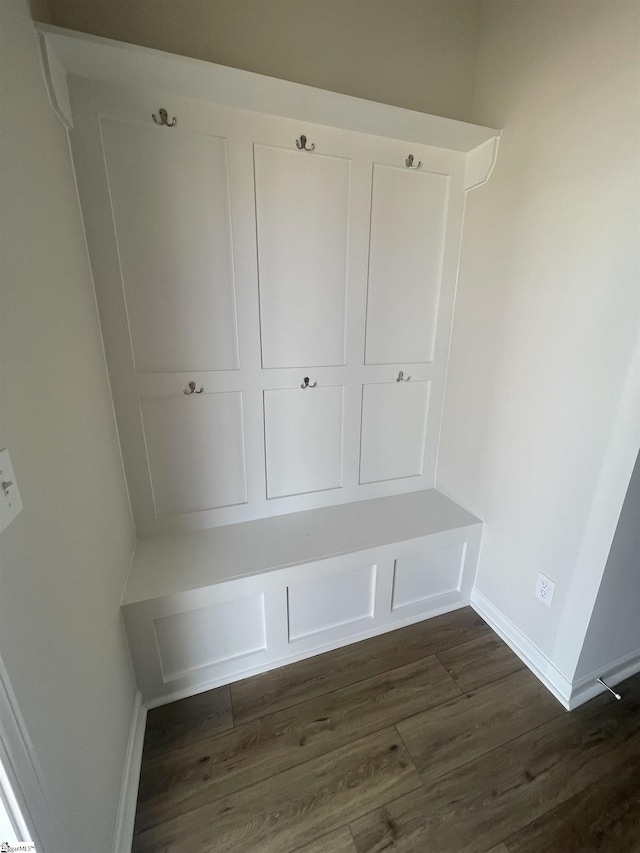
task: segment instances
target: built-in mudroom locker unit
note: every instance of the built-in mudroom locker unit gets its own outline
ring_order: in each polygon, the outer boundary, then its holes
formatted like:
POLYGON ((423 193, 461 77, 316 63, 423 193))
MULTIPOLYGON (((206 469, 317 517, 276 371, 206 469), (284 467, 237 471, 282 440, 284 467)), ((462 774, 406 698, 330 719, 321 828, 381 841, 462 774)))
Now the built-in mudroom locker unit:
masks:
POLYGON ((38 27, 52 102, 70 133, 126 475, 138 540, 122 607, 139 686, 147 705, 158 704, 416 621, 468 603, 483 523, 434 489, 466 191, 488 180, 495 159, 499 132, 42 25, 38 27))

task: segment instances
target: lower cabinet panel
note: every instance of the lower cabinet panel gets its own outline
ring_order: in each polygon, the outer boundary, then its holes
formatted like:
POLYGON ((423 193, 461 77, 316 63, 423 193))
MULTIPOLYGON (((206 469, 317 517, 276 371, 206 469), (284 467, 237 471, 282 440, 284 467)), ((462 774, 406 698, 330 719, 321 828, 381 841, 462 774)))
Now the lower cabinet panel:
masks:
POLYGON ((258 595, 224 602, 207 607, 166 616, 153 620, 164 682, 174 680, 196 669, 239 658, 266 648, 266 636, 264 595, 258 595))
POLYGON ((420 602, 424 602, 438 595, 459 591, 464 567, 465 543, 459 543, 448 547, 402 557, 395 560, 394 567, 392 610, 397 610, 420 602))
POLYGON ((265 440, 267 495, 269 499, 340 488, 342 484, 343 424, 343 386, 326 387, 303 389, 299 388, 264 391, 265 440))
POLYGON ((157 516, 180 514, 245 503, 247 498, 242 395, 236 392, 188 395, 145 397, 141 399, 140 408, 147 449, 149 470, 157 516))
POLYGON ((424 381, 364 384, 362 398, 362 417, 360 471, 360 484, 376 482, 423 475, 423 468, 430 387, 430 382, 424 381))
POLYGON ((288 585, 288 624, 290 641, 325 633, 333 628, 366 619, 373 619, 376 576, 376 566, 366 566, 356 570, 295 584, 288 585))

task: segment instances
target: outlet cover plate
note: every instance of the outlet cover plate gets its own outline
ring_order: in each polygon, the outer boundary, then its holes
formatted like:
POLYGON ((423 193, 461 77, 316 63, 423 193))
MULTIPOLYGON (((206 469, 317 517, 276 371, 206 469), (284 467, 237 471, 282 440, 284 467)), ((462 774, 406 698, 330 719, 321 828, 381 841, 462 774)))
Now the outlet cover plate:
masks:
POLYGON ((539 573, 537 579, 535 590, 536 597, 544 603, 548 607, 550 607, 552 602, 555 590, 555 583, 542 573, 539 573))
POLYGON ((22 510, 23 506, 9 454, 7 448, 0 450, 0 534, 13 521, 22 510), (8 484, 4 486, 1 484, 8 484))

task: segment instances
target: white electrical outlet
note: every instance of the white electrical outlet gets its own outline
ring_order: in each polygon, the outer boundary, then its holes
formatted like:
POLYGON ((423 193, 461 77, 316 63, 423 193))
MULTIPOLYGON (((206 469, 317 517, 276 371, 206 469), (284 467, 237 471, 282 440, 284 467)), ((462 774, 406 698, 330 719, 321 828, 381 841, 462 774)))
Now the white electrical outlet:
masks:
POLYGON ((555 590, 555 583, 543 574, 539 572, 537 579, 535 590, 536 597, 542 601, 547 607, 551 606, 552 601, 555 590))

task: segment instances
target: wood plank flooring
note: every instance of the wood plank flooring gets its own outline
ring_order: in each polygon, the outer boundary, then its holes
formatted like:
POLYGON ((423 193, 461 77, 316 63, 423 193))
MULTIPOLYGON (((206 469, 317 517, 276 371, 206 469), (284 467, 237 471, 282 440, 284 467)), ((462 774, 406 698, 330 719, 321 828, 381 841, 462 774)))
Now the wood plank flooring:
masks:
POLYGON ((133 852, 360 853, 387 850, 410 853, 640 853, 640 675, 621 685, 622 703, 604 694, 569 715, 474 612, 467 608, 150 711, 148 716, 133 847, 133 852))

